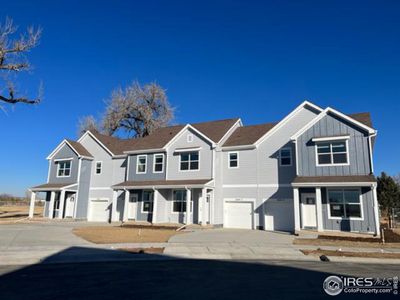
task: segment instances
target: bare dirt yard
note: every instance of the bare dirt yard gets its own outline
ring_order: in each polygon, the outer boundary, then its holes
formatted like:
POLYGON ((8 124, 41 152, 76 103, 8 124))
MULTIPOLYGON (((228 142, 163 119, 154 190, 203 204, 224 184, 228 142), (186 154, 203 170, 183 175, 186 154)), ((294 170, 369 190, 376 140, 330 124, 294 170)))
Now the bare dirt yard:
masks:
POLYGON ((346 251, 330 250, 316 249, 318 250, 299 250, 302 252, 306 255, 310 255, 319 256, 323 255, 327 256, 354 257, 377 258, 390 259, 400 259, 400 253, 390 253, 368 252, 350 252, 346 251))
POLYGON ((159 243, 166 242, 174 235, 182 233, 175 230, 176 229, 166 228, 161 229, 159 228, 137 228, 130 227, 110 226, 91 226, 89 227, 80 227, 73 230, 74 234, 90 242, 98 244, 125 243, 159 243))
MULTIPOLYGON (((13 206, 0 206, 0 224, 4 222, 10 222, 29 217, 28 216, 29 210, 29 205, 15 205, 13 206)), ((41 216, 43 212, 43 206, 40 206, 36 204, 34 212, 34 216, 37 217, 41 216)))

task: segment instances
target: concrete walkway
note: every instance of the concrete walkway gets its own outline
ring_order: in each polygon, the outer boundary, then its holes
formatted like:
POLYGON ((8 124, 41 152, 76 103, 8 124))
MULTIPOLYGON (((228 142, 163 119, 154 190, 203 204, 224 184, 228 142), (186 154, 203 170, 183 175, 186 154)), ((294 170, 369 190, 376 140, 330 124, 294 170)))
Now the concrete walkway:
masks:
POLYGON ((294 236, 284 233, 270 232, 254 230, 215 229, 214 229, 208 230, 201 230, 174 236, 170 239, 164 253, 171 256, 179 257, 209 259, 264 259, 273 260, 277 259, 292 260, 318 260, 316 258, 303 255, 292 243, 294 236))

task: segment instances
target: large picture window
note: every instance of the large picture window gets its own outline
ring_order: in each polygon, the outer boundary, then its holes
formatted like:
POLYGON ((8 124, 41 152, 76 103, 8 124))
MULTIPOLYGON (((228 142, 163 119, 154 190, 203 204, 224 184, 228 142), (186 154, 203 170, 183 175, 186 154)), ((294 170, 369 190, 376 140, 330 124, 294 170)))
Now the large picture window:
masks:
POLYGON ((145 213, 149 213, 153 211, 153 199, 154 195, 153 191, 143 191, 142 198, 142 212, 145 213))
POLYGON ((199 152, 197 151, 195 152, 189 152, 181 153, 180 156, 180 170, 183 171, 195 170, 199 170, 199 152))
MULTIPOLYGON (((173 193, 173 202, 172 211, 178 213, 182 213, 186 212, 186 201, 187 199, 186 194, 186 190, 174 190, 173 193)), ((192 212, 193 203, 191 200, 191 205, 190 209, 192 212)))
POLYGON ((328 192, 328 197, 330 216, 332 218, 362 218, 362 208, 360 200, 360 189, 329 189, 328 192))
POLYGON ((58 167, 57 172, 57 177, 69 177, 71 173, 71 162, 70 160, 67 160, 63 161, 58 161, 57 163, 58 167))
POLYGON ((344 165, 348 164, 348 150, 347 141, 337 141, 335 142, 322 142, 316 144, 317 158, 317 166, 330 165, 344 165))

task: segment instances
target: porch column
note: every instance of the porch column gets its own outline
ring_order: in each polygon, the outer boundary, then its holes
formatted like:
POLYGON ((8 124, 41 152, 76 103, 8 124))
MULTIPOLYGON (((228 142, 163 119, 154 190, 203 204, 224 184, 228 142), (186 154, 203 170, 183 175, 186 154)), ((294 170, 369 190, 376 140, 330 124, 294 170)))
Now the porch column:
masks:
POLYGON ((63 217, 64 208, 65 200, 65 195, 66 191, 64 190, 62 190, 60 195, 59 206, 58 219, 62 219, 63 217))
POLYGON ((112 222, 116 222, 120 220, 119 219, 117 215, 117 204, 118 194, 118 190, 113 190, 112 206, 111 213, 111 220, 112 222))
POLYGON ((207 189, 203 187, 202 192, 201 210, 200 219, 201 223, 203 226, 207 224, 207 203, 206 205, 207 197, 207 189))
POLYGON ((323 231, 323 226, 322 209, 322 200, 321 191, 321 187, 316 187, 316 204, 317 222, 317 231, 323 231))
POLYGON ((377 237, 380 237, 380 223, 379 212, 379 208, 377 194, 377 185, 374 185, 372 186, 373 198, 374 216, 375 220, 375 233, 377 237))
POLYGON ((49 205, 49 218, 52 219, 54 218, 54 211, 55 195, 56 192, 55 191, 51 191, 51 195, 49 205))
POLYGON ((127 188, 125 191, 124 205, 123 218, 123 220, 124 222, 128 220, 128 207, 130 195, 130 192, 127 188))
POLYGON ((300 231, 300 216, 299 199, 299 189, 297 188, 293 188, 293 192, 294 210, 294 215, 295 231, 300 231))
POLYGON ((36 197, 36 192, 31 191, 31 198, 30 203, 29 214, 29 218, 33 218, 34 214, 34 210, 36 197))
POLYGON ((157 223, 158 221, 158 195, 159 193, 157 189, 153 188, 153 206, 152 219, 152 223, 157 223))
POLYGON ((191 196, 191 190, 187 188, 186 189, 186 223, 187 225, 190 224, 190 212, 191 196))

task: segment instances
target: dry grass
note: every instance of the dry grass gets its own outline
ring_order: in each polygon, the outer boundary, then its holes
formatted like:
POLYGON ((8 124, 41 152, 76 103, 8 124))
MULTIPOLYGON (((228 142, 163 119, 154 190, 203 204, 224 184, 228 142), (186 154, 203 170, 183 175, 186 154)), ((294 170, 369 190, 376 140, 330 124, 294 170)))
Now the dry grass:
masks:
MULTIPOLYGON (((28 217, 29 211, 29 207, 28 205, 25 205, 21 206, 0 206, 0 223, 3 221, 13 221, 21 219, 28 217)), ((43 213, 43 206, 35 205, 34 216, 41 216, 43 213)))
POLYGON ((292 244, 299 245, 303 245, 326 246, 351 247, 362 248, 400 248, 400 243, 387 243, 383 244, 378 242, 362 242, 342 240, 316 239, 306 239, 300 238, 302 239, 295 239, 292 244))
POLYGON ((172 236, 181 233, 176 231, 173 229, 163 229, 141 228, 130 228, 115 226, 93 226, 88 227, 83 227, 75 228, 73 231, 74 234, 86 240, 97 244, 120 243, 150 243, 167 242, 172 236))
POLYGON ((156 248, 150 247, 152 248, 121 248, 117 250, 119 250, 127 252, 134 254, 160 254, 164 252, 164 248, 156 248))
POLYGON ((299 250, 304 253, 302 254, 309 255, 313 255, 318 256, 325 255, 329 257, 329 256, 350 257, 356 257, 373 258, 394 259, 400 259, 400 253, 390 253, 368 252, 350 252, 344 251, 330 250, 326 250, 318 249, 316 250, 299 250))

